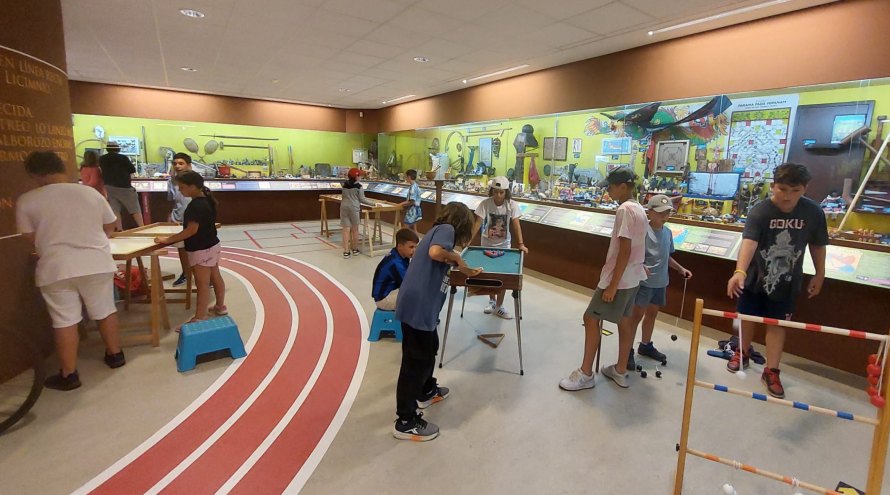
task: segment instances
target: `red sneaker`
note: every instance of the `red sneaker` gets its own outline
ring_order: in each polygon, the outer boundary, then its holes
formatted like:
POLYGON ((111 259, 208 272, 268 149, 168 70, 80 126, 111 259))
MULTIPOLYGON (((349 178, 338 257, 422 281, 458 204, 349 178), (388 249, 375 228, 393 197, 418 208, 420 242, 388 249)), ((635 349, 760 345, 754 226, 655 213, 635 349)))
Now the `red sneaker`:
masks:
POLYGON ((731 357, 726 367, 727 371, 734 373, 738 372, 742 367, 745 369, 749 368, 750 364, 750 360, 748 355, 744 353, 744 357, 742 359, 742 353, 736 351, 731 357), (741 366, 739 365, 741 360, 741 366))
POLYGON ((781 383, 780 376, 779 377, 780 371, 779 369, 765 367, 761 379, 762 383, 766 386, 768 393, 772 396, 778 398, 784 398, 784 389, 781 383))

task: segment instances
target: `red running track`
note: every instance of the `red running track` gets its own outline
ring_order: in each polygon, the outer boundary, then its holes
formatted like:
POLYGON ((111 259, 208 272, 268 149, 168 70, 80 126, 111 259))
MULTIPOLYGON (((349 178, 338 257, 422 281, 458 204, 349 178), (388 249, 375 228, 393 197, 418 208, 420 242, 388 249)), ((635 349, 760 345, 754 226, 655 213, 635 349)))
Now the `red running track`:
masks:
POLYGON ((247 357, 233 365, 212 387, 166 427, 76 492, 102 494, 143 493, 277 493, 299 491, 335 436, 358 390, 367 360, 367 322, 355 297, 327 274, 310 265, 282 256, 244 249, 224 248, 221 267, 242 279, 255 293, 257 324, 247 357))

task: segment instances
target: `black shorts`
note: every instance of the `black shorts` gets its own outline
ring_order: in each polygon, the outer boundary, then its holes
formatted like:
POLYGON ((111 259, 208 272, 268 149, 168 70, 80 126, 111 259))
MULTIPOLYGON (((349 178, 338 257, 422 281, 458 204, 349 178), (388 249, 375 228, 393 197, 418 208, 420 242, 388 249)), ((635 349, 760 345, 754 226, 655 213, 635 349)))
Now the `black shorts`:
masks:
POLYGON ((763 293, 755 293, 745 289, 739 298, 737 304, 737 312, 743 314, 781 320, 790 320, 794 309, 794 300, 776 301, 769 298, 767 294, 763 293))

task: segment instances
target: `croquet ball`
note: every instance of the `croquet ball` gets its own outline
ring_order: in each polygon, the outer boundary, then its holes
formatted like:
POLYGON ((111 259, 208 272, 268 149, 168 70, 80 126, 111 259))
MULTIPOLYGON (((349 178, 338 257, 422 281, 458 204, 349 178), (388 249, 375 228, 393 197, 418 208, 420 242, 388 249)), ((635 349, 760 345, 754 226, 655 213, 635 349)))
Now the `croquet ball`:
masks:
POLYGON ((642 367, 641 365, 637 365, 636 368, 637 372, 642 371, 642 367))
POLYGON ((870 397, 870 401, 873 406, 880 408, 884 408, 885 402, 884 398, 878 395, 875 395, 870 397))
POLYGON ((735 373, 737 377, 741 380, 742 380, 746 379, 747 375, 743 370, 740 370, 735 373))
POLYGON ((666 366, 667 362, 666 360, 662 361, 661 360, 661 365, 664 366, 666 366))
POLYGON ((876 388, 872 386, 869 386, 866 390, 869 396, 874 396, 878 395, 878 392, 876 388))
POLYGON ((662 372, 660 371, 656 371, 656 376, 657 378, 661 378, 662 376, 662 372))
POLYGON ((868 383, 874 386, 877 386, 879 378, 876 376, 868 376, 867 379, 868 383))
POLYGON ((670 338, 671 338, 672 341, 676 341, 678 337, 676 336, 678 335, 672 334, 670 338))
POLYGON ((871 364, 870 364, 866 367, 868 375, 877 376, 881 375, 881 367, 877 365, 871 364))
POLYGON ((736 495, 736 491, 733 486, 729 483, 725 483, 722 487, 723 493, 726 495, 736 495))
POLYGON ((641 371, 641 376, 642 378, 646 378, 647 377, 647 373, 644 369, 644 371, 641 371))
POLYGON ((868 364, 876 364, 877 362, 877 354, 870 354, 868 357, 868 364))

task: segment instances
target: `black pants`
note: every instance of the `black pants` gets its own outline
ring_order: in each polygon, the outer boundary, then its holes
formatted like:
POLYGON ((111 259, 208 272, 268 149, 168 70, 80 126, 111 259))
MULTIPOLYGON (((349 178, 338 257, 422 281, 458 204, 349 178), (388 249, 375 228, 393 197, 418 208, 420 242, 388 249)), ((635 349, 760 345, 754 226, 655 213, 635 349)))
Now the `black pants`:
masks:
POLYGON ((402 358, 396 393, 398 418, 402 420, 407 420, 415 416, 417 407, 417 400, 425 400, 436 391, 437 383, 433 375, 436 357, 439 346, 438 332, 418 330, 402 322, 402 358))

